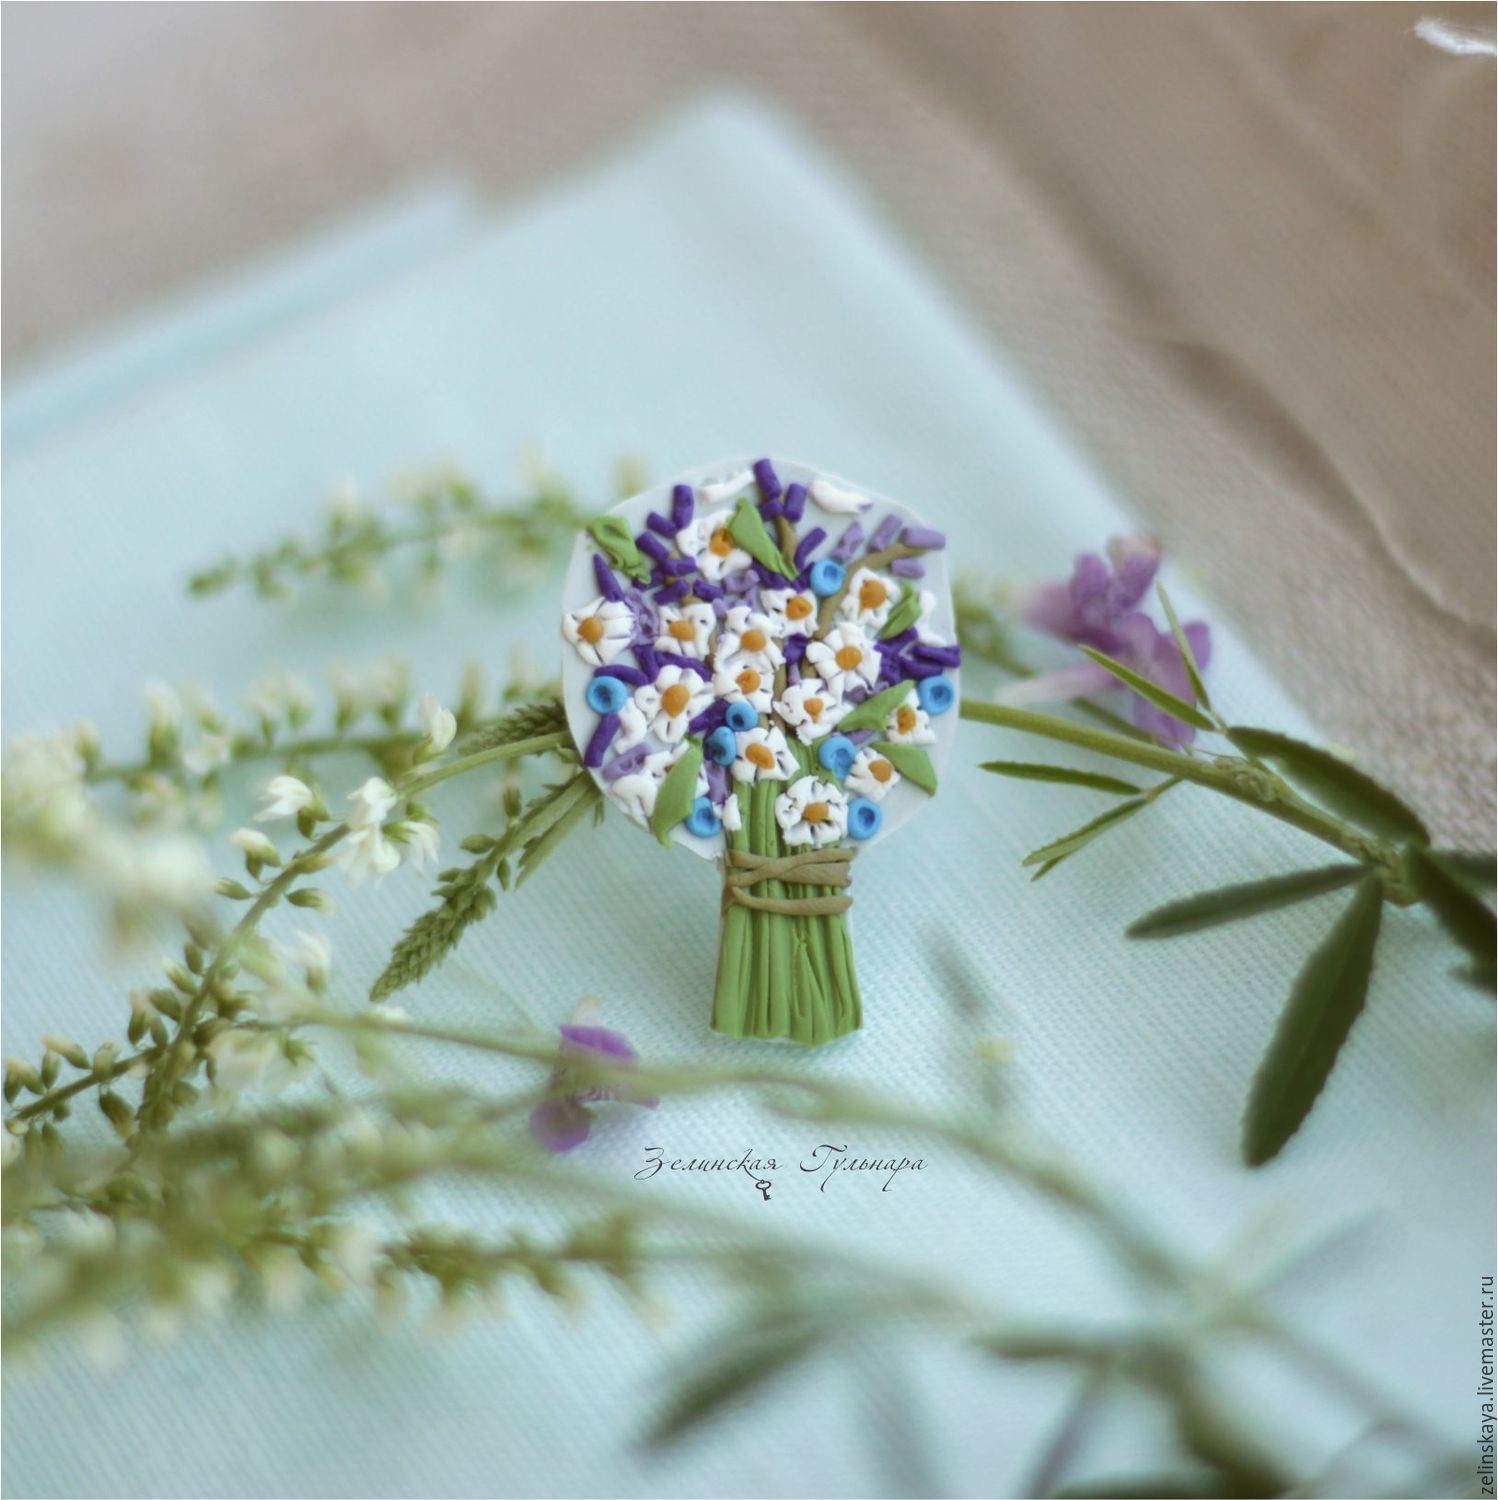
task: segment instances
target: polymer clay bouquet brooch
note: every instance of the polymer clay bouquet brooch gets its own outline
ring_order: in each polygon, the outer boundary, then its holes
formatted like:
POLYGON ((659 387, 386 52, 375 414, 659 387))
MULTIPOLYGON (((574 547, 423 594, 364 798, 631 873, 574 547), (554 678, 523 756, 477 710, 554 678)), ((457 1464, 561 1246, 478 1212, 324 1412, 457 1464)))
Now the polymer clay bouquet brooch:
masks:
POLYGON ((664 842, 675 841, 723 865, 723 916, 711 1025, 725 1035, 823 1044, 861 1026, 861 1004, 846 916, 853 857, 903 823, 937 790, 938 773, 955 733, 959 662, 942 536, 905 509, 802 465, 761 460, 718 463, 632 498, 590 524, 577 543, 565 587, 563 684, 569 723, 583 760, 610 801, 664 842))

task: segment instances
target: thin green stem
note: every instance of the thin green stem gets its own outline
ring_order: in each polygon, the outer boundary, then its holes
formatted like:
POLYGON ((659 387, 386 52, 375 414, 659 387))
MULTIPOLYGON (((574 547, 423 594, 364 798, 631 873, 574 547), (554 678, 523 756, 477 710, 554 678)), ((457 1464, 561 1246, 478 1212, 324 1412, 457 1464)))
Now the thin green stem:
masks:
POLYGON ((1374 866, 1386 877, 1386 897, 1396 904, 1413 905, 1414 897, 1404 889, 1393 854, 1385 854, 1368 835, 1301 798, 1282 778, 1233 756, 1231 760, 1253 771, 1253 784, 1235 777, 1220 759, 1205 759, 1035 711, 965 699, 959 705, 962 718, 1012 729, 1087 749, 1205 787, 1265 813, 1327 843, 1366 864, 1374 866))

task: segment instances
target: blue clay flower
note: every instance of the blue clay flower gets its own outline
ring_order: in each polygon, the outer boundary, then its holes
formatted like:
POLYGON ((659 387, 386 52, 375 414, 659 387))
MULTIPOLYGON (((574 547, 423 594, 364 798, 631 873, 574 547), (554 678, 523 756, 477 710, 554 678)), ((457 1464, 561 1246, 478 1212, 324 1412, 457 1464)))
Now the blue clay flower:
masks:
POLYGON ((827 597, 833 595, 842 587, 847 572, 843 565, 827 557, 812 564, 809 575, 809 580, 812 591, 820 597, 827 597))
POLYGON ((834 734, 824 739, 818 748, 818 760, 821 766, 841 780, 847 776, 857 753, 857 748, 851 739, 844 735, 834 734))
POLYGON ((950 709, 955 701, 955 693, 950 681, 943 677, 934 676, 920 680, 917 685, 917 694, 920 705, 929 715, 938 715, 950 709))
POLYGON ((601 715, 617 713, 630 698, 630 689, 626 683, 613 676, 595 676, 589 683, 586 693, 587 705, 601 715))
POLYGON ((722 824, 709 797, 700 795, 695 801, 691 811, 685 821, 685 825, 688 831, 697 836, 707 838, 717 835, 721 830, 722 824))

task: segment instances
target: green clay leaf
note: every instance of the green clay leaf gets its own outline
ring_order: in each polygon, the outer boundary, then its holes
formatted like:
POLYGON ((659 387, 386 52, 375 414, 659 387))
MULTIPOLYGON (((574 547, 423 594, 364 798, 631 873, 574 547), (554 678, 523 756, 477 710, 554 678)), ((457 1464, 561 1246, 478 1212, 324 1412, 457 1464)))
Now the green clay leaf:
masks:
POLYGON ((1186 934, 1284 907, 1345 887, 1365 872, 1364 865, 1340 863, 1257 881, 1216 888, 1157 908, 1135 921, 1124 934, 1132 938, 1163 938, 1186 934))
POLYGON ((1117 778, 1057 765, 997 760, 980 764, 980 769, 1016 779, 1066 784, 1123 795, 1135 795, 1141 792, 1140 787, 1117 778))
POLYGON ((913 689, 911 683, 903 682, 863 700, 837 723, 839 732, 865 728, 884 729, 892 712, 911 695, 913 689))
POLYGON ((1259 1167, 1275 1157, 1309 1114, 1366 999, 1382 915, 1383 885, 1378 877, 1370 874, 1359 884, 1349 904, 1298 974, 1273 1038, 1253 1082, 1245 1115, 1242 1149, 1246 1164, 1259 1167))
POLYGON ((591 520, 586 529, 616 567, 638 581, 649 578, 650 570, 648 562, 638 548, 632 531, 622 517, 610 513, 591 520))
POLYGON ((886 741, 875 741, 874 748, 893 764, 897 772, 930 795, 935 795, 937 788, 937 777, 929 755, 917 746, 886 741))
POLYGON ((1391 791, 1326 750, 1273 731, 1237 726, 1227 729, 1228 738, 1244 753, 1273 762, 1286 776, 1317 801, 1375 835, 1403 842, 1429 844, 1429 833, 1418 815, 1391 791))
POLYGON ((1210 731, 1215 730, 1214 722, 1194 706, 1104 653, 1084 644, 1081 649, 1086 656, 1163 712, 1198 729, 1210 731))
POLYGON ((921 608, 918 590, 907 584, 902 587, 901 599, 892 611, 885 625, 879 632, 880 639, 891 639, 915 625, 920 616, 921 608))
POLYGON ((729 534, 754 559, 773 571, 788 579, 795 579, 796 568, 786 560, 770 534, 754 501, 748 496, 741 496, 727 527, 729 534))
POLYGON ((1156 592, 1171 629, 1196 699, 1204 709, 1210 711, 1212 705, 1198 665, 1188 639, 1181 625, 1164 586, 1157 583, 1156 592))
POLYGON ((703 759, 701 743, 693 738, 688 743, 688 748, 670 769, 659 790, 650 825, 662 845, 668 843, 670 832, 690 814, 696 797, 696 786, 703 759))
POLYGON ((1492 910, 1466 887, 1447 861, 1422 849, 1414 848, 1407 852, 1406 867, 1417 892, 1430 907, 1449 936, 1471 956, 1472 964, 1464 975, 1474 984, 1491 991, 1498 977, 1495 967, 1495 946, 1498 942, 1498 923, 1492 910))

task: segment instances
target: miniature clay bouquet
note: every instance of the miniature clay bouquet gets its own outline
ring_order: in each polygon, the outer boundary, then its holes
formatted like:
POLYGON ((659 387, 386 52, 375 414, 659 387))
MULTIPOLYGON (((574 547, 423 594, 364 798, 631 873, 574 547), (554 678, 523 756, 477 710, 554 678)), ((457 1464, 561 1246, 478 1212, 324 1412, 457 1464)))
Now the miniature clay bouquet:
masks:
POLYGON ((846 915, 854 856, 904 822, 933 794, 955 731, 959 663, 943 537, 905 508, 797 463, 721 462, 629 499, 592 523, 578 540, 565 586, 563 686, 571 732, 607 800, 664 842, 674 841, 723 866, 722 924, 711 1025, 725 1035, 823 1044, 861 1026, 861 1003, 846 915))

